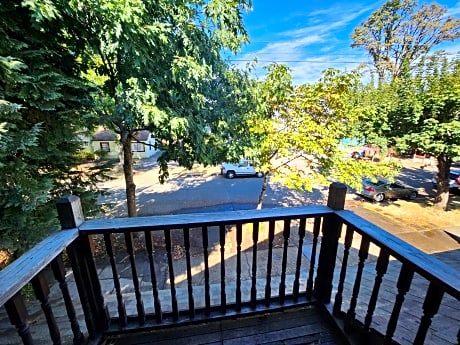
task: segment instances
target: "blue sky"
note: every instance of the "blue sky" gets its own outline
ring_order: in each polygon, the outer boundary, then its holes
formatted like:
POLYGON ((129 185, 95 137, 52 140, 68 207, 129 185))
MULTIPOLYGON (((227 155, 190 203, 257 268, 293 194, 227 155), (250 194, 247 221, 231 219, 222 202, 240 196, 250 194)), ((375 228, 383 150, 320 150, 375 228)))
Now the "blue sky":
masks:
MULTIPOLYGON (((241 52, 236 56, 231 58, 231 63, 243 65, 257 57, 259 67, 266 65, 272 62, 284 63, 291 68, 295 84, 317 81, 322 71, 330 67, 351 71, 361 63, 371 63, 365 50, 358 48, 351 49, 351 33, 377 9, 386 1, 369 2, 365 0, 339 1, 309 0, 253 0, 253 10, 244 16, 244 22, 250 37, 250 43, 244 46, 241 52)), ((460 0, 438 0, 437 3, 449 9, 448 15, 460 17, 460 0)), ((442 49, 455 54, 460 52, 460 40, 442 45, 442 49)), ((261 78, 265 75, 264 70, 257 68, 255 74, 261 78)))

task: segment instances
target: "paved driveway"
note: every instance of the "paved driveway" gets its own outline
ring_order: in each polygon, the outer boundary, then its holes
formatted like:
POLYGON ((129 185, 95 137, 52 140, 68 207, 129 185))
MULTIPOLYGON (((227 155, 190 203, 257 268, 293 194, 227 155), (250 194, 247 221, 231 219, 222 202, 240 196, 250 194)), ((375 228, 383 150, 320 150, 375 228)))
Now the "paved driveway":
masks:
MULTIPOLYGON (((189 212, 202 208, 226 209, 224 210, 254 208, 257 203, 263 179, 252 177, 247 177, 228 179, 219 174, 219 167, 204 168, 198 165, 191 171, 185 169, 172 162, 169 167, 170 177, 164 184, 160 184, 158 178, 159 170, 156 158, 152 158, 138 162, 135 166, 135 179, 137 195, 138 212, 139 216, 154 215, 189 212)), ((311 192, 298 192, 270 182, 264 198, 264 207, 282 206, 286 207, 291 206, 315 204, 324 204, 327 199, 327 186, 318 186, 311 192)), ((397 179, 402 182, 417 188, 421 197, 425 197, 434 195, 431 183, 431 179, 437 168, 430 166, 421 168, 421 163, 410 160, 403 160, 404 167, 397 179)), ((111 194, 100 198, 101 203, 110 204, 107 215, 112 217, 123 216, 127 215, 125 199, 125 188, 123 176, 120 171, 117 179, 103 183, 101 186, 111 194)), ((351 203, 362 199, 350 191, 346 199, 351 203)))
MULTIPOLYGON (((158 165, 150 159, 136 164, 135 180, 137 194, 138 216, 167 214, 189 212, 202 208, 222 209, 226 210, 255 208, 261 191, 263 179, 254 177, 244 177, 228 179, 219 174, 220 169, 217 167, 204 169, 198 166, 190 172, 174 164, 170 164, 170 177, 164 184, 160 184, 158 178, 158 165)), ((264 198, 264 207, 285 206, 293 206, 313 204, 324 204, 327 199, 327 187, 319 187, 310 192, 302 192, 291 190, 270 182, 264 198)), ((100 186, 110 194, 99 199, 100 203, 110 205, 107 209, 107 215, 112 217, 127 216, 125 197, 125 188, 123 176, 119 173, 119 178, 104 183, 100 186)))

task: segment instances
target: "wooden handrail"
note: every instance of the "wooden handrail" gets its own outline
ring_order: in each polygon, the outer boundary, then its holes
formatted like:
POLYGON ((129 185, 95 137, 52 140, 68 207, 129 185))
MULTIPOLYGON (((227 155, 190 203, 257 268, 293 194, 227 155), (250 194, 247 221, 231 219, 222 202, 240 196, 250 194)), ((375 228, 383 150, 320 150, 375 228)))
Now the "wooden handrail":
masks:
POLYGON ((300 206, 296 207, 255 210, 230 211, 209 213, 181 214, 176 215, 150 216, 130 218, 102 219, 95 219, 84 222, 79 228, 81 233, 90 234, 117 233, 122 233, 126 231, 133 232, 161 230, 187 227, 216 226, 231 224, 237 224, 250 223, 256 221, 263 222, 273 220, 291 219, 301 217, 321 217, 333 214, 333 210, 326 206, 318 205, 313 206, 300 206))
POLYGON ((460 273, 452 267, 423 252, 417 248, 410 245, 392 234, 385 231, 368 221, 350 211, 336 211, 336 214, 348 225, 352 225, 358 233, 367 237, 380 248, 384 248, 390 255, 413 268, 413 270, 429 281, 434 282, 444 288, 447 293, 460 300, 460 273))
POLYGON ((4 304, 17 293, 60 254, 78 237, 79 233, 77 228, 73 228, 54 233, 42 241, 33 248, 21 256, 12 263, 0 271, 0 307, 4 304))

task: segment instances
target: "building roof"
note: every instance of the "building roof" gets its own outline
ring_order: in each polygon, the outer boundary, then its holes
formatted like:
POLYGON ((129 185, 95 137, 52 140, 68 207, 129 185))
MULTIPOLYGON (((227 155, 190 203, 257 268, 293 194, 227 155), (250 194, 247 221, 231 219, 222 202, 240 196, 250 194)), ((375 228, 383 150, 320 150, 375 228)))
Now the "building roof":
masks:
POLYGON ((113 131, 105 129, 100 129, 102 130, 99 130, 94 134, 93 139, 95 141, 115 141, 117 138, 117 136, 113 131))
MULTIPOLYGON (((117 140, 118 136, 116 133, 110 130, 106 129, 100 129, 95 133, 93 137, 93 141, 113 141, 117 140)), ((141 130, 133 132, 133 135, 136 140, 146 142, 144 141, 148 141, 150 134, 151 133, 147 130, 141 130)))
POLYGON ((150 133, 148 130, 140 130, 135 132, 134 133, 134 137, 139 141, 148 141, 150 133))

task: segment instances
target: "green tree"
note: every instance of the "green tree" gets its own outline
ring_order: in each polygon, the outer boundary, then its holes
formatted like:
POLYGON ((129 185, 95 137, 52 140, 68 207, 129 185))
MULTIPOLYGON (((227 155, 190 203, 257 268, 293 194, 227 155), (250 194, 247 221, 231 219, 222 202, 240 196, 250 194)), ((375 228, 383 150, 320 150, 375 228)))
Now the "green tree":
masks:
POLYGON ((395 139, 392 135, 391 128, 389 124, 388 115, 396 106, 397 102, 397 97, 396 92, 390 83, 379 83, 377 87, 372 79, 369 83, 361 85, 357 93, 362 105, 361 110, 359 125, 354 136, 362 139, 366 143, 370 145, 377 146, 384 152, 387 148, 395 145, 395 139))
POLYGON ((275 182, 279 182, 290 188, 311 191, 315 184, 326 184, 333 180, 337 180, 357 189, 361 187, 361 181, 364 176, 393 176, 396 171, 393 163, 374 163, 361 160, 343 159, 343 152, 340 148, 341 139, 354 137, 360 124, 361 115, 367 106, 359 97, 360 75, 354 72, 346 73, 331 69, 324 71, 321 79, 317 83, 292 86, 289 68, 282 65, 270 65, 266 79, 261 84, 260 90, 261 110, 249 123, 252 137, 258 148, 257 157, 265 174, 263 186, 257 207, 261 209, 269 174, 275 182))
POLYGON ((361 47, 367 50, 377 71, 380 80, 384 80, 388 75, 391 79, 401 74, 403 64, 407 61, 412 67, 422 57, 429 53, 435 46, 443 42, 453 40, 460 37, 460 20, 452 17, 444 17, 448 9, 435 3, 418 5, 417 0, 390 0, 377 10, 364 22, 354 30, 351 37, 353 41, 352 47, 361 47))
POLYGON ((214 146, 220 142, 218 130, 225 126, 226 117, 233 115, 220 104, 232 102, 230 98, 222 98, 222 91, 232 85, 224 80, 232 74, 226 67, 221 57, 221 49, 236 51, 247 38, 241 19, 241 12, 250 8, 250 0, 231 1, 219 0, 199 1, 165 0, 155 1, 129 0, 78 1, 74 0, 68 13, 75 23, 68 34, 75 38, 74 47, 83 63, 88 66, 86 78, 94 83, 99 91, 95 96, 97 121, 119 134, 122 148, 128 210, 128 216, 136 216, 135 186, 133 174, 131 143, 134 133, 140 129, 149 129, 156 138, 157 148, 164 151, 159 160, 163 179, 167 177, 167 162, 174 159, 182 166, 191 167, 194 162, 211 164, 217 161, 216 155, 220 153, 214 146))
POLYGON ((79 77, 80 71, 73 55, 66 47, 66 39, 63 29, 64 22, 60 20, 57 10, 47 2, 35 1, 27 1, 21 5, 16 1, 3 1, 0 10, 0 121, 0 234, 2 246, 17 254, 58 227, 54 204, 55 200, 64 194, 72 193, 80 195, 85 206, 95 205, 95 176, 76 169, 76 156, 80 147, 77 132, 83 127, 88 89, 79 77))
POLYGON ((398 103, 389 116, 392 131, 397 138, 397 143, 402 149, 419 148, 437 158, 438 170, 437 178, 438 182, 437 193, 435 200, 435 206, 447 210, 449 197, 449 174, 452 161, 460 158, 460 63, 458 59, 450 61, 440 56, 435 56, 420 63, 417 69, 413 70, 406 68, 401 78, 394 81, 393 86, 398 95, 398 103))

